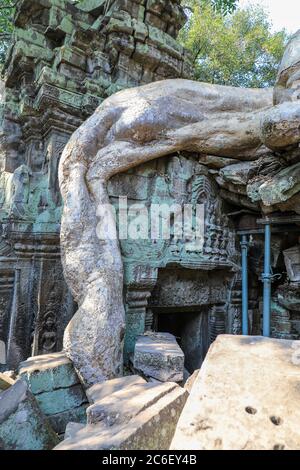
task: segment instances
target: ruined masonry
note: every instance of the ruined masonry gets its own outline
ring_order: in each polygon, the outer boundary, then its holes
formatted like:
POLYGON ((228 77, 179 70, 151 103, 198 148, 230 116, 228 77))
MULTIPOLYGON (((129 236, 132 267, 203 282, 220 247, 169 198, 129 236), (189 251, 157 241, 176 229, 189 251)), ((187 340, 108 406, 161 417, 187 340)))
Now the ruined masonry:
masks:
MULTIPOLYGON (((70 136, 106 97, 121 89, 171 77, 186 77, 192 74, 185 52, 175 39, 185 18, 178 1, 164 2, 156 0, 123 0, 109 1, 99 0, 74 2, 66 0, 23 0, 18 2, 13 39, 3 72, 4 82, 0 89, 0 212, 1 230, 0 253, 0 370, 14 368, 28 356, 51 353, 62 349, 63 332, 75 310, 74 302, 64 280, 60 259, 59 234, 61 203, 57 177, 58 165, 61 153, 70 136)), ((128 305, 134 305, 134 292, 128 294, 128 305)), ((136 281, 129 276, 129 284, 136 281)))

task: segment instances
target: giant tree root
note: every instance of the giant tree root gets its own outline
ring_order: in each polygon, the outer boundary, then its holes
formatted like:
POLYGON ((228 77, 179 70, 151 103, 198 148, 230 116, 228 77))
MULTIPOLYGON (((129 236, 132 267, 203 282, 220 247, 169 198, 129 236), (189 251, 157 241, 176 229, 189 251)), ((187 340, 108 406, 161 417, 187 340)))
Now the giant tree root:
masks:
POLYGON ((160 82, 120 92, 107 99, 96 111, 72 136, 64 151, 60 164, 59 176, 64 205, 61 233, 62 255, 65 277, 79 306, 78 310, 65 331, 64 347, 68 356, 72 359, 83 382, 88 385, 117 376, 122 373, 122 352, 125 322, 125 317, 122 294, 123 284, 123 268, 118 240, 98 240, 96 232, 97 224, 107 224, 102 215, 97 216, 97 208, 109 202, 106 185, 111 176, 147 161, 183 150, 245 160, 256 159, 268 150, 263 143, 271 140, 272 148, 276 148, 280 126, 267 126, 275 112, 277 121, 282 112, 288 129, 292 129, 288 140, 299 141, 299 132, 295 131, 295 119, 298 123, 299 104, 293 104, 288 112, 283 103, 272 108, 272 90, 253 90, 219 86, 179 79, 160 82))

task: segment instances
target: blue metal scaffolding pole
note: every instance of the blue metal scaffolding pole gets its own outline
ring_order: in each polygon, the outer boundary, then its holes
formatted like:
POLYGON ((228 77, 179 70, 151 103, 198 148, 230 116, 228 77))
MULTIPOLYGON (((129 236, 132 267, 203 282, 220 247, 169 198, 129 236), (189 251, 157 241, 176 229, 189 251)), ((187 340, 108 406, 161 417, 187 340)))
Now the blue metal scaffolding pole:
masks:
POLYGON ((272 276, 271 271, 271 225, 266 223, 265 228, 265 235, 264 258, 264 271, 262 275, 263 285, 263 336, 270 337, 270 322, 271 300, 271 280, 272 276))
POLYGON ((246 235, 243 235, 241 240, 242 260, 242 335, 248 335, 248 258, 247 260, 248 252, 248 240, 246 235))

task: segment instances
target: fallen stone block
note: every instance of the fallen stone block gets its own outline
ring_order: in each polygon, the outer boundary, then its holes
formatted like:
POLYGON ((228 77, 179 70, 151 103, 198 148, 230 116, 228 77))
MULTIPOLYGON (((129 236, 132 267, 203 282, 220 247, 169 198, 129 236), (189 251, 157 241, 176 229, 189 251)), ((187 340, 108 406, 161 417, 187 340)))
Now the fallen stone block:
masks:
POLYGON ((32 393, 36 394, 44 392, 48 392, 57 389, 69 387, 79 383, 79 379, 71 362, 64 353, 60 352, 30 358, 20 364, 19 371, 19 375, 26 380, 32 393))
POLYGON ((41 411, 34 397, 28 389, 28 385, 21 379, 15 382, 10 388, 0 393, 0 450, 46 450, 51 449, 58 443, 58 438, 46 418, 41 411))
POLYGON ((103 421, 94 425, 89 425, 82 429, 76 429, 72 436, 60 443, 54 450, 164 450, 169 448, 176 426, 180 414, 188 396, 188 392, 175 384, 175 388, 161 398, 155 403, 140 413, 125 424, 109 426, 105 425, 103 421))
POLYGON ((101 400, 92 405, 87 408, 87 420, 88 424, 94 424, 103 420, 109 426, 126 423, 133 417, 159 400, 163 396, 167 394, 176 387, 176 383, 163 383, 159 384, 153 383, 146 383, 142 384, 137 384, 118 391, 105 397, 101 400))
POLYGON ((86 414, 87 404, 81 404, 83 405, 55 414, 49 415, 47 416, 52 427, 56 433, 60 434, 64 434, 67 426, 70 421, 75 422, 83 426, 86 424, 87 420, 86 414))
POLYGON ((147 382, 141 377, 137 375, 129 375, 131 376, 126 376, 102 382, 103 383, 96 384, 86 390, 86 394, 88 399, 90 403, 94 403, 97 401, 99 401, 106 396, 116 392, 132 385, 142 384, 147 382))
POLYGON ((10 387, 15 383, 15 380, 12 379, 7 375, 3 373, 0 373, 0 392, 6 390, 10 387))
POLYGON ((47 415, 52 415, 70 410, 74 408, 78 407, 86 402, 86 397, 83 389, 81 385, 75 385, 68 388, 63 388, 51 391, 52 392, 46 392, 35 395, 37 401, 40 406, 41 410, 47 415))
POLYGON ((184 388, 190 393, 197 377, 199 373, 200 369, 196 369, 193 373, 194 374, 190 375, 184 385, 184 388))
POLYGON ((152 377, 163 382, 169 381, 180 382, 183 380, 184 366, 184 354, 173 335, 169 333, 154 333, 152 332, 138 337, 135 345, 134 358, 134 368, 139 371, 140 371, 146 376, 152 377))
POLYGON ((66 427, 65 430, 64 438, 65 440, 71 438, 72 438, 81 430, 85 428, 85 425, 81 423, 73 422, 69 422, 66 427))
POLYGON ((191 392, 178 423, 171 447, 172 450, 260 450, 300 449, 300 388, 300 341, 293 341, 252 336, 220 335, 211 346, 199 373, 192 387, 191 392))

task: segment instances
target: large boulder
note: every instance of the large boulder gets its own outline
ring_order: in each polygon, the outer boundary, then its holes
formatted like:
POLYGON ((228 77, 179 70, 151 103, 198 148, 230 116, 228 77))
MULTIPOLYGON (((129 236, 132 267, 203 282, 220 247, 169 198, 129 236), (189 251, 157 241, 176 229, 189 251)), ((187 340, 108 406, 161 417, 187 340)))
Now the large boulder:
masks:
POLYGON ((249 336, 220 335, 212 345, 192 388, 191 392, 178 423, 171 449, 190 450, 251 450, 300 449, 300 390, 299 386, 300 370, 300 341, 292 341, 249 336))

